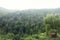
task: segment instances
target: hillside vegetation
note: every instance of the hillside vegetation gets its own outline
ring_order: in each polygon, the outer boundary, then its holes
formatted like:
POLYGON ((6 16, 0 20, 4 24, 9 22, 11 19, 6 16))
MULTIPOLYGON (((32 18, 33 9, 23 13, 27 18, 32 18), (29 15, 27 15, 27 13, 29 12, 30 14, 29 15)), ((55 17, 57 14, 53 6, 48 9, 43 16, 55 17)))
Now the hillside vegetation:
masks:
POLYGON ((0 8, 0 40, 41 40, 39 39, 44 40, 59 40, 60 38, 59 34, 60 36, 60 31, 59 33, 60 29, 59 30, 60 26, 60 8, 52 9, 35 9, 21 10, 7 10, 9 9, 0 8), (59 36, 55 39, 50 37, 51 35, 51 33, 57 33, 57 36, 59 36))

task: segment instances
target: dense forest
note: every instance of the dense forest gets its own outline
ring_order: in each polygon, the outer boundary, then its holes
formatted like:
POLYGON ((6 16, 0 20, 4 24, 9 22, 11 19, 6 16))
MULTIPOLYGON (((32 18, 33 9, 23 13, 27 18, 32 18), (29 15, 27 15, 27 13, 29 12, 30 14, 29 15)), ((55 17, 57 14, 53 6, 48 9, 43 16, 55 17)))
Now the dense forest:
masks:
MULTIPOLYGON (((60 29, 60 8, 52 9, 35 9, 21 10, 10 10, 3 8, 0 7, 0 40, 41 40, 39 39, 44 40, 44 39, 47 40, 46 38, 51 36, 48 36, 52 33, 57 33, 59 36, 60 32, 59 33, 60 29)), ((55 39, 51 39, 54 40, 55 40, 55 39)), ((56 40, 57 40, 58 39, 56 39, 56 40)))

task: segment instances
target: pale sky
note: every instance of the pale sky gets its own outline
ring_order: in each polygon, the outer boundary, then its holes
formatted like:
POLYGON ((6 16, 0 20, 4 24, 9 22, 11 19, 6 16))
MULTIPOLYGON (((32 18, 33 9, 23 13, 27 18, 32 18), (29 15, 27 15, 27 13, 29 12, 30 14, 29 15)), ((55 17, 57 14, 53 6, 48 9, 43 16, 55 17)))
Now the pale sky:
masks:
POLYGON ((7 9, 11 9, 15 10, 15 9, 19 10, 32 9, 43 9, 46 8, 44 9, 48 8, 48 9, 52 8, 56 8, 60 7, 60 0, 0 0, 0 7, 6 8, 7 9))

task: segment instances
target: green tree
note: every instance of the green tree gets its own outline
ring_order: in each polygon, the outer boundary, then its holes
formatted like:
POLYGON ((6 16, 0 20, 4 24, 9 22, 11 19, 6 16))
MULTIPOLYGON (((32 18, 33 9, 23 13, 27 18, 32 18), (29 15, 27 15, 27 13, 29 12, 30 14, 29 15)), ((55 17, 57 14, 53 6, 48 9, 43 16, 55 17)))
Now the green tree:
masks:
POLYGON ((47 35, 48 34, 49 30, 53 29, 54 31, 55 33, 57 29, 59 32, 60 20, 60 16, 59 16, 56 14, 50 14, 45 17, 44 18, 45 25, 46 31, 47 35), (54 29, 55 29, 56 30, 54 30, 54 29), (48 32, 47 31, 48 29, 48 32))

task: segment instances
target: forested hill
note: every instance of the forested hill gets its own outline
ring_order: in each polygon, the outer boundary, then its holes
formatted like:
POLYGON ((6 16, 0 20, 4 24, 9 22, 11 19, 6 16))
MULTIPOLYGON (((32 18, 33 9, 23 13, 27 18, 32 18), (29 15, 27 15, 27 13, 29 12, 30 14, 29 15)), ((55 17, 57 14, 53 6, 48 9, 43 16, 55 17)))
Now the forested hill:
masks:
POLYGON ((23 38, 30 35, 33 35, 33 34, 39 34, 39 33, 42 33, 45 32, 45 28, 44 27, 45 27, 45 24, 44 25, 43 19, 47 14, 60 14, 60 8, 56 8, 56 9, 28 9, 28 10, 9 10, 4 8, 0 8, 0 34, 1 34, 0 36, 2 40, 4 37, 6 39, 10 38, 11 40, 19 40, 22 36, 23 38), (3 37, 1 37, 1 35, 3 35, 3 37), (6 36, 6 35, 8 35, 6 36), (5 37, 6 37, 6 38, 5 37))
POLYGON ((60 8, 52 9, 34 9, 22 10, 17 11, 19 10, 10 10, 0 7, 0 15, 4 15, 9 13, 13 14, 14 13, 22 13, 26 14, 24 13, 31 14, 37 14, 35 13, 40 14, 52 13, 60 13, 60 8))
POLYGON ((0 7, 0 16, 2 16, 6 15, 10 13, 15 13, 17 11, 15 10, 10 10, 0 7))

